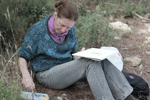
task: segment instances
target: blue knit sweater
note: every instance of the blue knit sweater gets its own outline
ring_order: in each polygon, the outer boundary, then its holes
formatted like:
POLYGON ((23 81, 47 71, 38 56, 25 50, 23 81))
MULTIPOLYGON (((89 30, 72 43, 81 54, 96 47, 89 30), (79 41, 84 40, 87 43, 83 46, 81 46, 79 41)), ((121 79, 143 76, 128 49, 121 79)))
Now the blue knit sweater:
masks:
POLYGON ((48 28, 48 21, 51 16, 48 16, 48 17, 41 21, 36 23, 28 30, 28 34, 26 36, 24 40, 24 42, 21 47, 18 53, 19 56, 24 58, 28 61, 30 61, 34 71, 36 72, 43 71, 47 70, 59 64, 61 64, 72 60, 72 56, 71 54, 76 52, 77 45, 76 36, 75 26, 72 27, 69 31, 67 36, 66 36, 61 44, 55 42, 50 35, 48 28))

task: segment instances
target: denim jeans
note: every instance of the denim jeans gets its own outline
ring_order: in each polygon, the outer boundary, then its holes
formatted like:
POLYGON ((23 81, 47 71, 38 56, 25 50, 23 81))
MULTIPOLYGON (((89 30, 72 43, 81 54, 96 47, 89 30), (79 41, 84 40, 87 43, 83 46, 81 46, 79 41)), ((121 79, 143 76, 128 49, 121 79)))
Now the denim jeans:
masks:
POLYGON ((81 59, 71 61, 66 63, 55 66, 52 68, 46 71, 42 72, 38 72, 36 75, 36 77, 39 83, 51 89, 63 89, 73 84, 81 79, 86 77, 92 92, 94 96, 95 100, 124 100, 133 90, 133 88, 131 87, 126 79, 122 73, 112 64, 106 59, 102 61, 96 61, 88 59, 83 58, 79 58, 81 59))

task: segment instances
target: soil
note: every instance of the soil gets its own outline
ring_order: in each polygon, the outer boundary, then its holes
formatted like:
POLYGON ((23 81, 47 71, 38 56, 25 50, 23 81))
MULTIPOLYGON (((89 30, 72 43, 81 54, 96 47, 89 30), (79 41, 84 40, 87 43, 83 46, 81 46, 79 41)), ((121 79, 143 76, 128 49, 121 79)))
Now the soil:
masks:
MULTIPOLYGON (((140 76, 145 79, 145 80, 149 85, 150 87, 150 76, 149 78, 150 72, 150 63, 149 58, 150 60, 150 54, 145 52, 149 52, 150 50, 150 49, 148 46, 144 46, 143 43, 146 38, 146 37, 150 37, 150 33, 145 33, 139 30, 146 29, 147 29, 144 24, 145 24, 142 20, 138 20, 122 19, 123 20, 118 19, 114 19, 113 21, 117 21, 128 22, 128 25, 133 27, 132 31, 131 33, 122 35, 121 40, 113 40, 114 44, 114 46, 118 48, 123 57, 123 58, 128 57, 136 56, 142 59, 142 60, 141 64, 135 67, 132 66, 131 63, 127 62, 124 62, 124 66, 123 71, 124 72, 132 73, 137 75, 140 76)), ((36 84, 36 92, 42 93, 46 93, 49 95, 50 99, 51 100, 94 100, 92 93, 88 84, 86 81, 82 80, 67 88, 63 90, 52 90, 44 87, 37 83, 36 84)), ((147 96, 148 100, 150 100, 150 96, 147 96)))
MULTIPOLYGON (((150 87, 150 76, 149 78, 150 72, 150 63, 149 58, 150 60, 150 54, 148 52, 150 51, 150 47, 148 45, 144 45, 144 43, 143 42, 147 39, 145 38, 150 37, 150 32, 148 32, 148 28, 144 25, 146 24, 150 24, 149 22, 146 23, 141 20, 128 20, 128 22, 129 26, 133 25, 133 31, 129 34, 123 35, 121 40, 117 41, 119 40, 114 40, 115 45, 119 50, 123 57, 123 58, 128 57, 133 57, 135 56, 141 58, 142 60, 141 64, 138 64, 140 65, 134 67, 128 62, 124 62, 124 67, 123 72, 126 72, 135 74, 142 77, 148 84, 150 87), (144 31, 141 30, 146 30, 144 31)), ((150 100, 150 96, 147 96, 147 99, 150 100)), ((125 20, 122 20, 122 22, 125 22, 125 20)))

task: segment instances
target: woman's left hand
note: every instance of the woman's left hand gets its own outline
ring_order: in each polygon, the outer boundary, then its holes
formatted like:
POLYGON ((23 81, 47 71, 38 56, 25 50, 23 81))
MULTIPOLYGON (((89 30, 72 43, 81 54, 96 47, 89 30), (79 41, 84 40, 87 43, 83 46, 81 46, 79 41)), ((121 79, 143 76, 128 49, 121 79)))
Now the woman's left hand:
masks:
MULTIPOLYGON (((82 57, 73 56, 73 59, 78 59, 82 57)), ((83 48, 79 51, 78 52, 84 51, 85 49, 85 47, 81 47, 83 48)))
POLYGON ((85 47, 84 47, 78 52, 85 51, 85 47))

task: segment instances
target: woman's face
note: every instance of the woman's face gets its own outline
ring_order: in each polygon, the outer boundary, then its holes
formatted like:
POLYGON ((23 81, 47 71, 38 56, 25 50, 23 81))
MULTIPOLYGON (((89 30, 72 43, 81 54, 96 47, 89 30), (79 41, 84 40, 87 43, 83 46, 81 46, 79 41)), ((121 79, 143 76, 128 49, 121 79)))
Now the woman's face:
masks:
POLYGON ((57 12, 55 12, 54 15, 55 23, 54 21, 54 26, 56 33, 60 34, 66 32, 72 28, 74 25, 75 23, 76 22, 65 18, 60 18, 57 16, 57 12))

